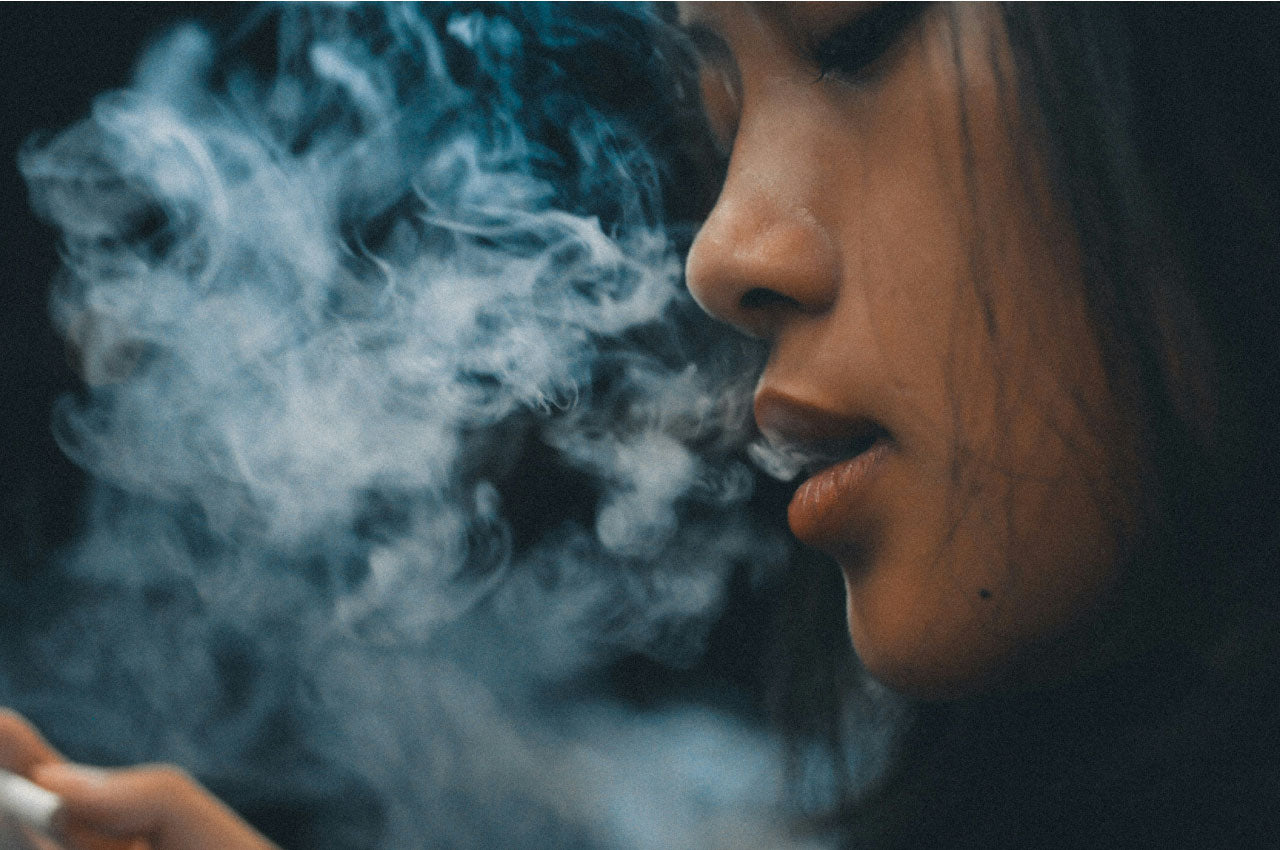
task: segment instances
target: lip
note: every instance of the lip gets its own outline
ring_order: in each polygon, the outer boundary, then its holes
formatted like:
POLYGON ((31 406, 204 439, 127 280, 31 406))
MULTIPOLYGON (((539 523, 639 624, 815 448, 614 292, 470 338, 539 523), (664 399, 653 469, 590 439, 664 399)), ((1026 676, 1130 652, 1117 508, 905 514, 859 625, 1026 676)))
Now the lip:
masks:
POLYGON ((890 440, 881 437, 859 454, 822 469, 802 483, 794 494, 787 509, 788 523, 796 537, 806 544, 828 551, 846 546, 857 533, 853 519, 866 503, 867 493, 894 448, 890 440))
POLYGON ((864 416, 837 413, 774 388, 762 387, 755 397, 755 416, 759 429, 769 440, 829 455, 831 446, 842 444, 848 448, 844 457, 828 457, 796 490, 787 509, 788 522, 795 536, 804 543, 829 552, 851 545, 859 532, 857 518, 863 515, 868 492, 894 450, 895 443, 891 434, 876 422, 864 416))
POLYGON ((754 401, 754 416, 760 431, 769 438, 800 445, 817 445, 830 444, 840 441, 853 441, 871 433, 884 430, 878 424, 867 417, 841 414, 773 388, 763 387, 757 391, 754 401))

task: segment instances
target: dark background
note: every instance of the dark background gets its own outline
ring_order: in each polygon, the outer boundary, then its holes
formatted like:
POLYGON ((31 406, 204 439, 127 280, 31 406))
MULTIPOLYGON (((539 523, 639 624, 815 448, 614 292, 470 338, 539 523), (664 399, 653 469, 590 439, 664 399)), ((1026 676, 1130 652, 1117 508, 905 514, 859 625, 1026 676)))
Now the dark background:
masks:
POLYGON ((0 4, 0 83, 3 87, 4 120, 0 125, 0 201, 3 205, 3 238, 0 242, 0 514, 0 573, 11 592, 40 579, 47 570, 49 554, 72 535, 84 476, 59 451, 50 432, 51 406, 58 395, 74 388, 77 380, 47 314, 47 292, 58 262, 55 234, 30 211, 26 188, 16 168, 19 147, 33 132, 60 130, 86 115, 94 95, 127 84, 133 61, 151 38, 179 21, 197 18, 219 31, 227 31, 253 7, 237 4, 224 5, 116 3, 0 4))
MULTIPOLYGON (((0 678, 21 683, 23 638, 69 605, 77 591, 57 568, 53 556, 75 536, 86 477, 57 447, 51 430, 52 406, 59 396, 75 390, 79 381, 48 315, 48 291, 58 264, 57 234, 34 215, 16 161, 20 147, 33 133, 59 131, 86 116, 95 95, 127 85, 135 59, 152 39, 180 21, 198 19, 217 33, 232 33, 256 7, 250 4, 34 3, 0 5, 0 81, 4 120, 0 124, 0 201, 3 205, 3 236, 0 241, 0 606, 0 678)), ((323 804, 308 799, 261 802, 260 789, 242 789, 212 781, 211 785, 278 842, 303 834, 302 823, 323 822, 316 812, 323 804)))
MULTIPOLYGON (((52 408, 58 396, 75 391, 79 383, 65 346, 51 325, 47 307, 49 287, 58 265, 57 235, 33 215, 16 160, 21 145, 34 133, 60 131, 86 116, 96 95, 127 85, 135 59, 151 40, 179 22, 196 19, 212 30, 219 43, 234 37, 261 8, 256 4, 132 3, 0 4, 0 102, 6 106, 0 129, 0 194, 4 225, 0 248, 0 553, 0 680, 22 678, 23 641, 84 593, 56 569, 55 555, 75 537, 86 476, 59 451, 51 431, 52 408)), ((639 704, 687 692, 696 696, 714 692, 717 701, 739 708, 754 685, 754 666, 763 632, 748 625, 759 621, 758 601, 737 575, 729 613, 709 637, 708 663, 674 671, 643 656, 624 658, 611 668, 609 687, 639 704)), ((297 846, 322 846, 297 839, 308 823, 332 839, 341 831, 333 822, 341 819, 355 825, 378 820, 373 803, 342 785, 342 779, 325 765, 313 796, 295 789, 283 800, 279 789, 241 787, 213 776, 200 778, 276 841, 297 846)), ((94 753, 72 752, 73 757, 94 761, 94 753)), ((597 82, 622 84, 618 78, 595 78, 597 82)), ((40 722, 40 713, 18 706, 40 722)), ((694 206, 705 201, 690 193, 694 206)))

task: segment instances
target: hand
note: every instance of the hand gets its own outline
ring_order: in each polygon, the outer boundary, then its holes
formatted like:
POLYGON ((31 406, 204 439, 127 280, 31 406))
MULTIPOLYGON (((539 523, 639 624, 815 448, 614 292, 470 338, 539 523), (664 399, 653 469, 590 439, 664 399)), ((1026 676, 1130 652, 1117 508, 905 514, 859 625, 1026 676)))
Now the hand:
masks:
MULTIPOLYGON (((0 709, 0 766, 21 775, 62 796, 63 804, 55 818, 62 842, 72 850, 279 850, 182 770, 170 766, 150 765, 109 771, 71 764, 55 751, 25 719, 11 711, 0 709)), ((33 836, 30 844, 41 849, 54 846, 33 836)))

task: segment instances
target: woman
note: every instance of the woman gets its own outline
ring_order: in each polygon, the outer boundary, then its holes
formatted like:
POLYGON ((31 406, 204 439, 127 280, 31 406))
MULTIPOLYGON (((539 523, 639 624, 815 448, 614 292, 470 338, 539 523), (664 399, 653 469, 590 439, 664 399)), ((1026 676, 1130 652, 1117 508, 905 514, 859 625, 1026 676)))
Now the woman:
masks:
MULTIPOLYGON (((844 579, 851 644, 871 676, 916 701, 882 776, 844 793, 822 822, 853 846, 1271 846, 1277 841, 1277 650, 1271 620, 1278 606, 1273 421, 1280 372, 1269 287, 1278 269, 1274 13, 1059 7, 690 4, 679 17, 697 51, 708 122, 729 160, 723 188, 688 256, 688 286, 703 308, 771 346, 754 405, 760 431, 806 466, 787 518, 798 539, 836 562, 844 579)), ((0 761, 63 795, 67 831, 135 840, 154 848, 263 847, 267 842, 182 775, 164 767, 95 774, 67 765, 17 717, 5 718, 0 761)), ((793 615, 779 708, 782 726, 804 734, 823 727, 839 750, 838 656, 814 619, 793 615)), ((796 598, 831 589, 798 572, 796 598)))

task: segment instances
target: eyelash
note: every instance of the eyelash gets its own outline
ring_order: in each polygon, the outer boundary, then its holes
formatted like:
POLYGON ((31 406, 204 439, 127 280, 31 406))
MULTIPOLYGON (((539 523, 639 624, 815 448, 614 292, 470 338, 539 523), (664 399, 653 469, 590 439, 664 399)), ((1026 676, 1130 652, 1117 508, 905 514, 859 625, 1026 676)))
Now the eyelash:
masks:
POLYGON ((887 2, 860 16, 810 45, 809 54, 818 71, 818 81, 833 77, 855 81, 865 78, 867 71, 883 57, 922 13, 926 4, 917 2, 887 2))

